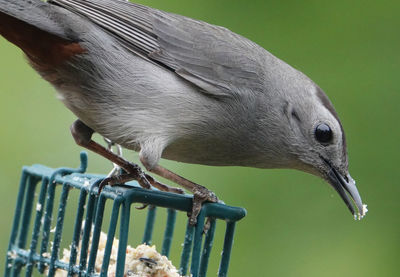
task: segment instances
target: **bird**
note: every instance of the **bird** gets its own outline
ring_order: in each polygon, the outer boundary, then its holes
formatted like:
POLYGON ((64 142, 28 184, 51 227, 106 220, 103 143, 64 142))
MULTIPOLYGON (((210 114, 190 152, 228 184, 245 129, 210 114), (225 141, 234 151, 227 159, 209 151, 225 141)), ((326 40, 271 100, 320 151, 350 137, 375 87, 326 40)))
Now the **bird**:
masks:
POLYGON ((105 179, 101 186, 135 180, 144 188, 156 188, 181 194, 183 190, 162 184, 147 173, 152 173, 168 179, 193 193, 193 204, 189 223, 195 224, 203 202, 218 202, 219 198, 211 191, 161 166, 159 162, 161 158, 186 163, 214 166, 237 166, 267 169, 282 168, 299 170, 322 178, 336 190, 356 219, 364 218, 367 209, 349 172, 347 146, 344 129, 336 111, 325 92, 307 76, 248 39, 225 28, 190 18, 122 0, 10 0, 0 0, 0 35, 24 51, 30 65, 48 82, 54 87, 59 98, 78 118, 71 126, 71 133, 77 144, 99 154, 121 167, 126 172, 105 179), (124 148, 136 151, 145 170, 111 151, 92 139, 95 132, 124 148))

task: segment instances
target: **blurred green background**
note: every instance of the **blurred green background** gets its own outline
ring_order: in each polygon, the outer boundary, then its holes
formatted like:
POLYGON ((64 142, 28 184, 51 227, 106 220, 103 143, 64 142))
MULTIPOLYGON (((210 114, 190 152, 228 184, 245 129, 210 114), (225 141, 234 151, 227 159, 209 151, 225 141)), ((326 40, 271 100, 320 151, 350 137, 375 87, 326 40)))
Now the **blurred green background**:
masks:
MULTIPOLYGON (((238 224, 229 276, 364 276, 399 276, 400 245, 399 186, 400 139, 399 116, 400 91, 399 87, 400 59, 400 1, 394 1, 228 1, 224 0, 180 1, 141 1, 137 2, 224 26, 256 42, 277 56, 308 75, 326 91, 340 115, 347 134, 351 173, 370 211, 364 220, 355 222, 342 201, 330 186, 317 178, 300 172, 287 170, 264 170, 245 168, 223 168, 199 166, 162 161, 163 165, 201 184, 205 184, 228 204, 245 207, 249 215, 238 224)), ((1 178, 0 195, 1 210, 0 221, 0 268, 3 268, 13 215, 21 166, 42 163, 53 167, 78 165, 78 155, 81 150, 74 142, 69 133, 69 126, 76 118, 56 98, 52 87, 44 81, 28 66, 19 49, 0 38, 0 174, 1 178)), ((111 168, 109 163, 90 153, 89 172, 106 173, 111 168)), ((137 162, 137 154, 130 153, 126 156, 137 162)), ((216 276, 216 269, 212 269, 208 276, 216 276)), ((176 227, 182 233, 183 224, 176 227)), ((178 257, 179 248, 172 255, 178 257)), ((219 235, 216 245, 221 244, 219 235)), ((72 215, 67 220, 72 223, 72 215)))

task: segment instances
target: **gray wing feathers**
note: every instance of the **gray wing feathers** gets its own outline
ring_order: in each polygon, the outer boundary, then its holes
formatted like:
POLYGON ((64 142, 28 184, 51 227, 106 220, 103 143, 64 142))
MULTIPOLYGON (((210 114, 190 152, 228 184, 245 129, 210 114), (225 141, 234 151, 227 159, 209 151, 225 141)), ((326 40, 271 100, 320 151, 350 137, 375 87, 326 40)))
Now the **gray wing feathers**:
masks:
POLYGON ((146 24, 145 17, 145 10, 138 8, 136 13, 127 13, 126 9, 136 5, 128 2, 118 1, 93 1, 71 0, 50 0, 47 2, 56 4, 82 16, 86 17, 108 32, 112 36, 116 38, 122 45, 132 52, 146 58, 149 52, 157 51, 157 45, 156 38, 152 33, 152 28, 150 24, 146 24))
POLYGON ((215 95, 229 95, 251 91, 255 92, 263 90, 263 69, 265 50, 254 43, 224 28, 178 15, 172 14, 125 1, 119 0, 51 0, 49 1, 88 18, 103 28, 114 37, 125 47, 134 53, 174 71, 183 78, 201 88, 207 93, 215 95))
POLYGON ((160 49, 158 56, 172 56, 175 62, 177 73, 185 78, 190 80, 203 87, 206 83, 209 91, 209 85, 214 85, 221 92, 243 90, 247 89, 258 90, 263 87, 261 82, 263 75, 262 63, 259 57, 263 57, 262 48, 250 41, 238 35, 231 32, 225 28, 212 25, 181 16, 169 14, 158 11, 154 11, 154 18, 153 22, 154 30, 158 38, 160 49), (198 82, 194 80, 197 76, 198 82))
POLYGON ((61 26, 57 24, 55 20, 51 16, 52 14, 50 10, 51 6, 39 0, 0 0, 0 13, 3 13, 13 17, 21 21, 25 22, 42 30, 55 35, 61 38, 68 40, 70 39, 61 26))

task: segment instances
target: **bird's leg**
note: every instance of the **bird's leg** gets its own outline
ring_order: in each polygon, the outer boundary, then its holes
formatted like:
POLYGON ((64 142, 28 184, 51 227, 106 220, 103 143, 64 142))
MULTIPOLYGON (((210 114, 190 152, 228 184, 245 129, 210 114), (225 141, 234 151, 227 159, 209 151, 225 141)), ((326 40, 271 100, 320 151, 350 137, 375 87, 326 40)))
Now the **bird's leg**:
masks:
MULTIPOLYGON (((167 191, 181 194, 184 193, 182 189, 170 187, 159 182, 150 176, 144 173, 138 165, 131 163, 99 144, 92 140, 93 130, 78 119, 71 125, 71 132, 74 139, 77 144, 102 156, 125 170, 128 173, 121 175, 108 177, 103 180, 99 187, 99 192, 108 182, 111 186, 117 183, 123 183, 131 180, 135 180, 144 188, 148 189, 153 186, 163 191, 167 191)), ((192 211, 190 217, 190 224, 195 225, 197 221, 197 217, 201 210, 202 203, 206 201, 214 202, 218 202, 218 199, 213 192, 202 186, 192 182, 158 165, 157 166, 149 170, 154 173, 171 181, 185 188, 194 194, 192 211)))
MULTIPOLYGON (((116 146, 118 156, 123 157, 122 152, 122 148, 120 145, 116 144, 110 140, 106 138, 104 138, 104 140, 107 144, 107 149, 111 151, 111 152, 115 152, 113 150, 113 146, 116 146)), ((121 167, 114 163, 112 163, 113 165, 113 167, 109 174, 108 173, 107 178, 109 177, 116 176, 120 173, 121 169, 121 167)))
POLYGON ((160 190, 163 191, 180 194, 184 194, 184 190, 183 190, 179 188, 169 186, 165 184, 161 183, 156 180, 151 176, 147 174, 145 174, 145 175, 147 179, 153 187, 155 187, 160 190))
MULTIPOLYGON (((92 136, 94 132, 92 129, 79 120, 77 120, 72 124, 71 128, 71 132, 74 139, 77 144, 100 155, 114 163, 119 166, 127 172, 130 176, 131 180, 135 180, 144 188, 150 188, 151 186, 150 182, 146 178, 145 174, 138 165, 131 163, 107 149, 101 145, 92 140, 92 136)), ((110 179, 115 177, 119 178, 119 176, 114 176, 114 177, 110 177, 103 180, 99 187, 99 192, 110 179)))
MULTIPOLYGON (((195 225, 197 222, 197 217, 201 210, 202 204, 207 201, 213 202, 215 203, 219 201, 215 194, 209 190, 205 187, 190 181, 178 175, 159 165, 158 165, 153 168, 151 168, 148 170, 175 183, 185 188, 193 193, 193 205, 192 210, 189 221, 191 225, 195 225)), ((143 164, 146 165, 146 163, 142 161, 143 164)))
POLYGON ((107 184, 114 185, 118 183, 124 183, 135 179, 143 188, 150 189, 152 186, 164 191, 182 194, 185 192, 178 188, 170 187, 157 181, 152 177, 144 173, 138 165, 129 162, 113 152, 92 140, 93 130, 78 119, 71 125, 71 132, 74 139, 77 144, 100 155, 109 160, 115 165, 125 170, 128 173, 115 176, 112 171, 107 178, 105 178, 99 187, 99 191, 107 184))

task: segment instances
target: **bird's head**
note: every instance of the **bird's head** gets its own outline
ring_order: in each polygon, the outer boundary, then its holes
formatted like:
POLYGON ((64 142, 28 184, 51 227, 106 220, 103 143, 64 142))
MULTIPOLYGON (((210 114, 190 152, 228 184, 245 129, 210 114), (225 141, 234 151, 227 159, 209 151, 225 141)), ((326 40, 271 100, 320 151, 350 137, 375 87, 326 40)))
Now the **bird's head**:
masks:
POLYGON ((355 218, 360 219, 364 216, 367 210, 361 199, 360 195, 356 187, 355 182, 350 175, 348 169, 348 161, 345 134, 342 125, 332 104, 324 92, 318 86, 314 85, 304 94, 296 94, 295 99, 289 99, 283 108, 288 127, 285 131, 285 143, 290 155, 296 162, 290 166, 310 173, 324 179, 331 184, 341 197, 355 218))

